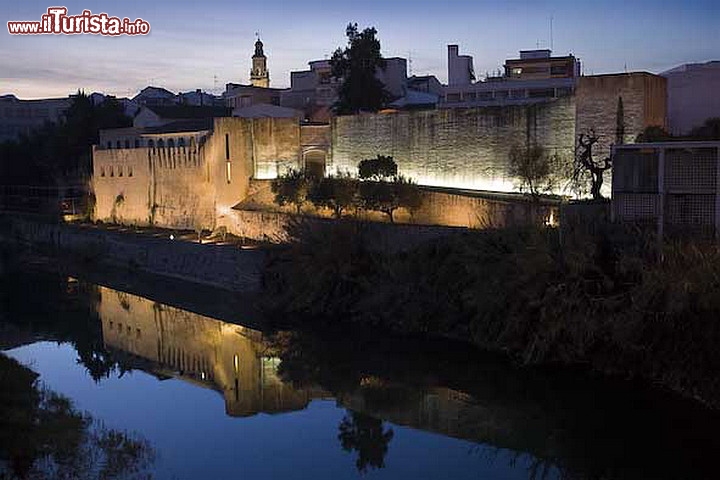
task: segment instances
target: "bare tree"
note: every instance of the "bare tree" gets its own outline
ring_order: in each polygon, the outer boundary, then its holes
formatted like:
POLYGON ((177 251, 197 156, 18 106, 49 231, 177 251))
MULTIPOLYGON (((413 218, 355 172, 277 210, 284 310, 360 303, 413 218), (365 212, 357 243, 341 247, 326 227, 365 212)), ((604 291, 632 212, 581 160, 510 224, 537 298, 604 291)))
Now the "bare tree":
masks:
POLYGON ((610 157, 599 160, 593 158, 592 148, 599 140, 599 135, 595 134, 594 129, 588 132, 579 134, 575 150, 574 166, 572 177, 572 181, 578 191, 588 180, 590 183, 590 192, 593 199, 598 200, 603 198, 601 191, 604 179, 604 172, 610 169, 612 165, 612 161, 610 157))

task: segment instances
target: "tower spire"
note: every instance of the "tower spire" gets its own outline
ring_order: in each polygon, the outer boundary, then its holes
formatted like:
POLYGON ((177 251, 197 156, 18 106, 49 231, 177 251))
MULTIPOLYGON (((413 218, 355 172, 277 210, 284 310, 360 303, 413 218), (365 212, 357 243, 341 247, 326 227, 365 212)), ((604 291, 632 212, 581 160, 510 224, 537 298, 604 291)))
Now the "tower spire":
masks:
POLYGON ((268 88, 270 83, 269 74, 267 67, 267 57, 265 56, 263 48, 264 46, 261 40, 258 32, 256 32, 255 52, 252 58, 252 67, 250 75, 251 84, 257 87, 268 88))

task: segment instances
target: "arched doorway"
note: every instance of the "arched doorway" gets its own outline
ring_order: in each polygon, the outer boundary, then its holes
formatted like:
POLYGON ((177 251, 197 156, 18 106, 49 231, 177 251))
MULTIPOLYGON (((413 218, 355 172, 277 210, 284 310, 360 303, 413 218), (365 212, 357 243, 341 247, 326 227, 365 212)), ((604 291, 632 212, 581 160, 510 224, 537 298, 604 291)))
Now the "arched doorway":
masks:
POLYGON ((305 170, 307 174, 317 178, 321 178, 325 176, 326 164, 326 152, 321 150, 311 150, 304 153, 304 162, 305 170))

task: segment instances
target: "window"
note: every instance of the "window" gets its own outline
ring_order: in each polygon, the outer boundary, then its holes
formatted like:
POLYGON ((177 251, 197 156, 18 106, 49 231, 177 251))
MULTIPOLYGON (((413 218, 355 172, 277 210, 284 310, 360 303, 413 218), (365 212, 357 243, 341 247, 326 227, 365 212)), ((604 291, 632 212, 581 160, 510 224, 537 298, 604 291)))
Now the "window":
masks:
POLYGON ((522 75, 523 71, 524 70, 520 67, 514 67, 513 69, 512 67, 511 74, 513 76, 518 76, 522 75))
POLYGON ((155 147, 155 143, 152 139, 148 141, 148 147, 154 149, 155 147))
POLYGON ((108 141, 107 144, 107 148, 108 150, 112 149, 112 142, 108 141))
POLYGON ((123 177, 123 168, 121 164, 118 168, 118 177, 123 177))
POLYGON ((116 147, 119 149, 123 148, 122 147, 121 141, 119 140, 117 140, 116 143, 116 147))
POLYGON ((226 133, 225 136, 225 151, 226 161, 229 161, 230 159, 230 153, 229 138, 229 134, 226 133))
POLYGON ((128 166, 128 177, 132 177, 133 175, 133 170, 132 166, 128 166))
POLYGON ((568 73, 568 69, 566 65, 552 65, 550 71, 551 75, 567 75, 568 73))
POLYGON ((139 148, 140 147, 140 143, 139 139, 135 139, 134 142, 134 146, 135 148, 139 148))
POLYGON ((130 143, 129 139, 125 139, 125 148, 128 149, 130 148, 130 143))
POLYGON ((104 167, 100 167, 100 175, 101 177, 105 177, 105 171, 104 167))
POLYGON ((465 101, 474 101, 476 98, 476 93, 474 92, 465 92, 463 95, 464 102, 465 101))
POLYGON ((231 164, 228 160, 226 163, 226 180, 229 185, 231 182, 231 164))
POLYGON ((446 102, 449 103, 456 103, 460 102, 460 94, 458 93, 450 93, 446 95, 446 102))

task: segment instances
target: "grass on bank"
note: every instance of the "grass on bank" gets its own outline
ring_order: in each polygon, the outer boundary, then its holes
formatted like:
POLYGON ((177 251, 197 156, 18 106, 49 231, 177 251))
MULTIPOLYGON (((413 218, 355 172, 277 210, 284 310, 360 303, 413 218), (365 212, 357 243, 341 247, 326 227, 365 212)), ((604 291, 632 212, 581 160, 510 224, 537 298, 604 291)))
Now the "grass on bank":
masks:
POLYGON ((656 243, 639 229, 600 225, 593 234, 562 232, 556 229, 530 229, 472 232, 447 237, 405 252, 390 254, 374 247, 361 223, 341 222, 320 226, 298 222, 290 227, 291 246, 272 257, 265 279, 275 312, 299 314, 315 322, 340 321, 410 333, 419 333, 464 339, 485 349, 504 352, 524 363, 585 364, 599 371, 644 378, 720 406, 720 385, 717 374, 720 364, 718 316, 720 312, 720 248, 713 243, 690 242, 670 244, 659 254, 656 243))

